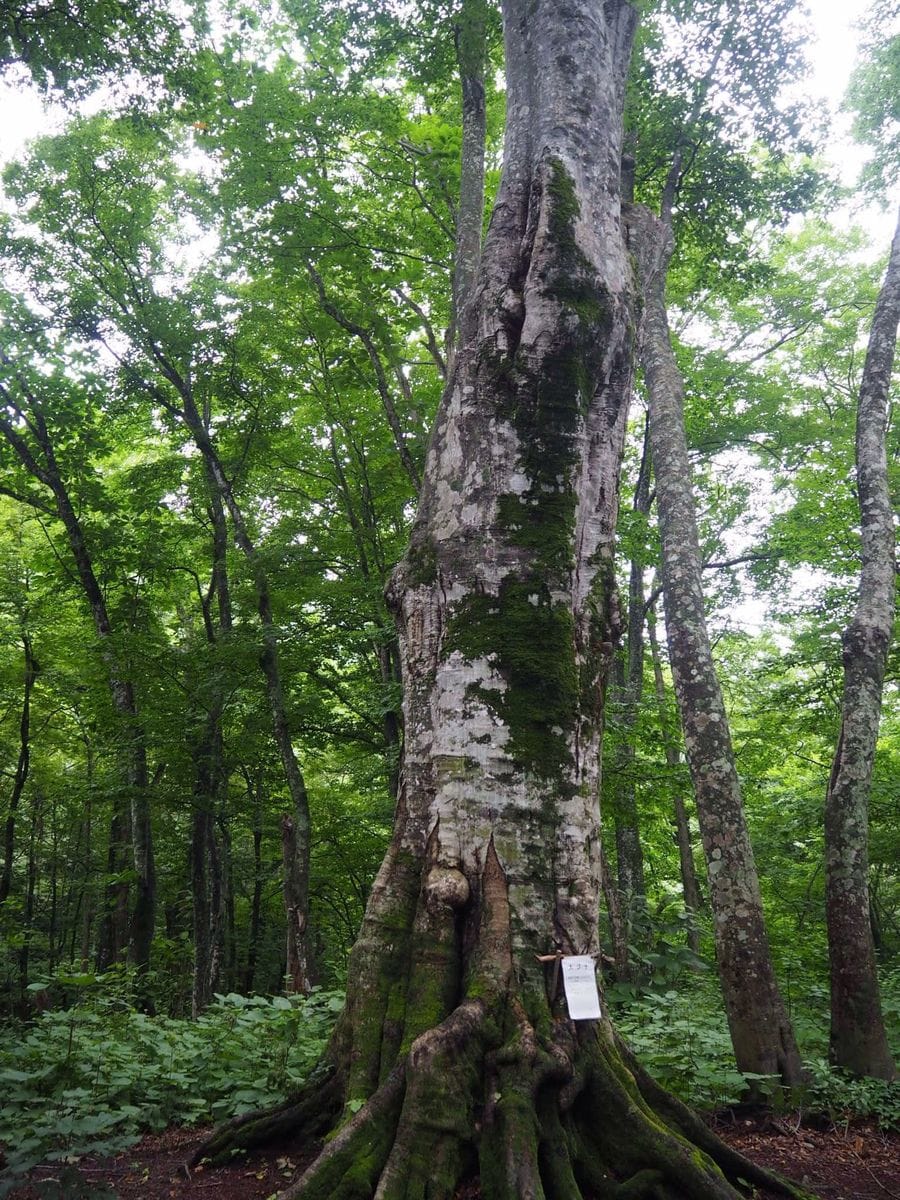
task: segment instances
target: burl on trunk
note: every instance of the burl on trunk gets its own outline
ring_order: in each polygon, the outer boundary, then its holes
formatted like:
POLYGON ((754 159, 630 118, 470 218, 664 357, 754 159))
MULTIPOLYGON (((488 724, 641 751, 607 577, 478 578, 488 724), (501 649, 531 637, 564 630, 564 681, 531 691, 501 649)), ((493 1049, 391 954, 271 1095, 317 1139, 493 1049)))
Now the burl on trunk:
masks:
MULTIPOLYGON (((539 955, 597 952, 599 899, 598 758, 603 687, 617 626, 611 559, 632 356, 633 308, 631 270, 623 239, 619 194, 623 94, 635 21, 634 9, 618 0, 504 0, 508 119, 502 180, 480 265, 469 335, 459 349, 435 425, 412 542, 390 585, 402 648, 405 695, 404 758, 394 833, 351 958, 347 1005, 320 1070, 302 1094, 275 1113, 245 1117, 204 1147, 211 1157, 279 1130, 336 1131, 286 1197, 447 1198, 476 1175, 487 1200, 580 1197, 734 1198, 728 1178, 762 1179, 764 1175, 726 1150, 688 1111, 657 1088, 618 1041, 608 1019, 572 1022, 539 955)), ((765 1177, 787 1195, 801 1193, 765 1177)))

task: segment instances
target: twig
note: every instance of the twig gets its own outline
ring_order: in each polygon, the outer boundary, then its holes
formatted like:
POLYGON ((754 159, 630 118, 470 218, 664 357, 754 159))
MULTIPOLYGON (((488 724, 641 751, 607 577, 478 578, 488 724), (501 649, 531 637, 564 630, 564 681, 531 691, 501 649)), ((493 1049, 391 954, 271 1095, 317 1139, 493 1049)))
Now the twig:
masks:
POLYGON ((848 1147, 853 1155, 867 1172, 878 1186, 893 1200, 900 1200, 900 1196, 895 1192, 888 1188, 875 1174, 856 1151, 848 1147))

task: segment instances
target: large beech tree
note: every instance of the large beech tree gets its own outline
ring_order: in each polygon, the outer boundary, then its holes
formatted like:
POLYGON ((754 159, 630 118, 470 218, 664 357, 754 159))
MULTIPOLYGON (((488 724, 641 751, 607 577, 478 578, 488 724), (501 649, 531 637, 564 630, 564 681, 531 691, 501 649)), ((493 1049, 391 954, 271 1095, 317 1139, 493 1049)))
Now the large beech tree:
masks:
MULTIPOLYGON (((274 1113, 249 1115, 216 1136, 199 1154, 216 1157, 280 1130, 336 1131, 286 1197, 453 1197, 461 1180, 477 1173, 484 1197, 735 1197, 731 1179, 763 1179, 653 1083, 618 1041, 608 1019, 573 1023, 542 955, 599 952, 598 754, 604 683, 619 622, 612 572, 612 546, 631 366, 635 303, 619 205, 623 96, 635 22, 635 9, 620 0, 504 0, 508 122, 501 182, 480 264, 471 311, 434 427, 412 541, 389 586, 399 630, 405 686, 405 747, 394 831, 351 960, 347 1004, 322 1065, 300 1096, 274 1113)), ((768 1178, 785 1195, 802 1193, 768 1178)))

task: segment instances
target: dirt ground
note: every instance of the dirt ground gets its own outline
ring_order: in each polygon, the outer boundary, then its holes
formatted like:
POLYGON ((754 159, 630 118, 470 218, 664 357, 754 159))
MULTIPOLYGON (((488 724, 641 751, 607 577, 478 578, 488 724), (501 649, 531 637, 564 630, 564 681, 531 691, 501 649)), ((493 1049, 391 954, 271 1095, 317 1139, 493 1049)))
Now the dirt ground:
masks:
MULTIPOLYGON (((206 1132, 195 1129, 172 1129, 159 1136, 148 1137, 113 1160, 86 1159, 62 1173, 59 1168, 36 1170, 30 1183, 9 1193, 18 1200, 86 1200, 116 1197, 130 1200, 266 1200, 292 1180, 309 1157, 300 1148, 286 1144, 243 1158, 224 1168, 186 1172, 182 1166, 206 1132)), ((883 1133, 869 1123, 810 1130, 791 1118, 720 1118, 714 1122, 717 1133, 748 1157, 795 1180, 825 1200, 900 1200, 900 1132, 883 1133)), ((462 1190, 459 1200, 479 1200, 477 1181, 462 1190)))

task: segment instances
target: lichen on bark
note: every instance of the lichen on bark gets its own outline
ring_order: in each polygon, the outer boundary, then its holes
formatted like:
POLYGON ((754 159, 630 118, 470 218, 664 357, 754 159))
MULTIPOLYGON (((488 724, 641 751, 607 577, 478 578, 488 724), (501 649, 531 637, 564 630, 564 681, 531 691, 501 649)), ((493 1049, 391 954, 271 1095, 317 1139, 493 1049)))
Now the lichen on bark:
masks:
MULTIPOLYGON (((432 434, 412 544, 388 588, 403 660, 405 740, 397 814, 388 855, 375 882, 350 966, 347 1007, 327 1051, 330 1121, 342 1114, 322 1150, 282 1200, 450 1200, 477 1176, 484 1200, 636 1200, 736 1200, 737 1165, 711 1136, 700 1149, 682 1110, 665 1107, 618 1043, 608 1020, 572 1022, 540 954, 598 954, 600 709, 617 616, 612 553, 631 366, 632 292, 618 196, 624 88, 636 13, 620 0, 504 0, 508 109, 503 172, 472 303, 470 336, 457 352, 432 434)), ((297 1123, 306 1128, 309 1092, 296 1100, 297 1123)), ((801 1192, 767 1175, 767 1185, 798 1198, 801 1192)))

